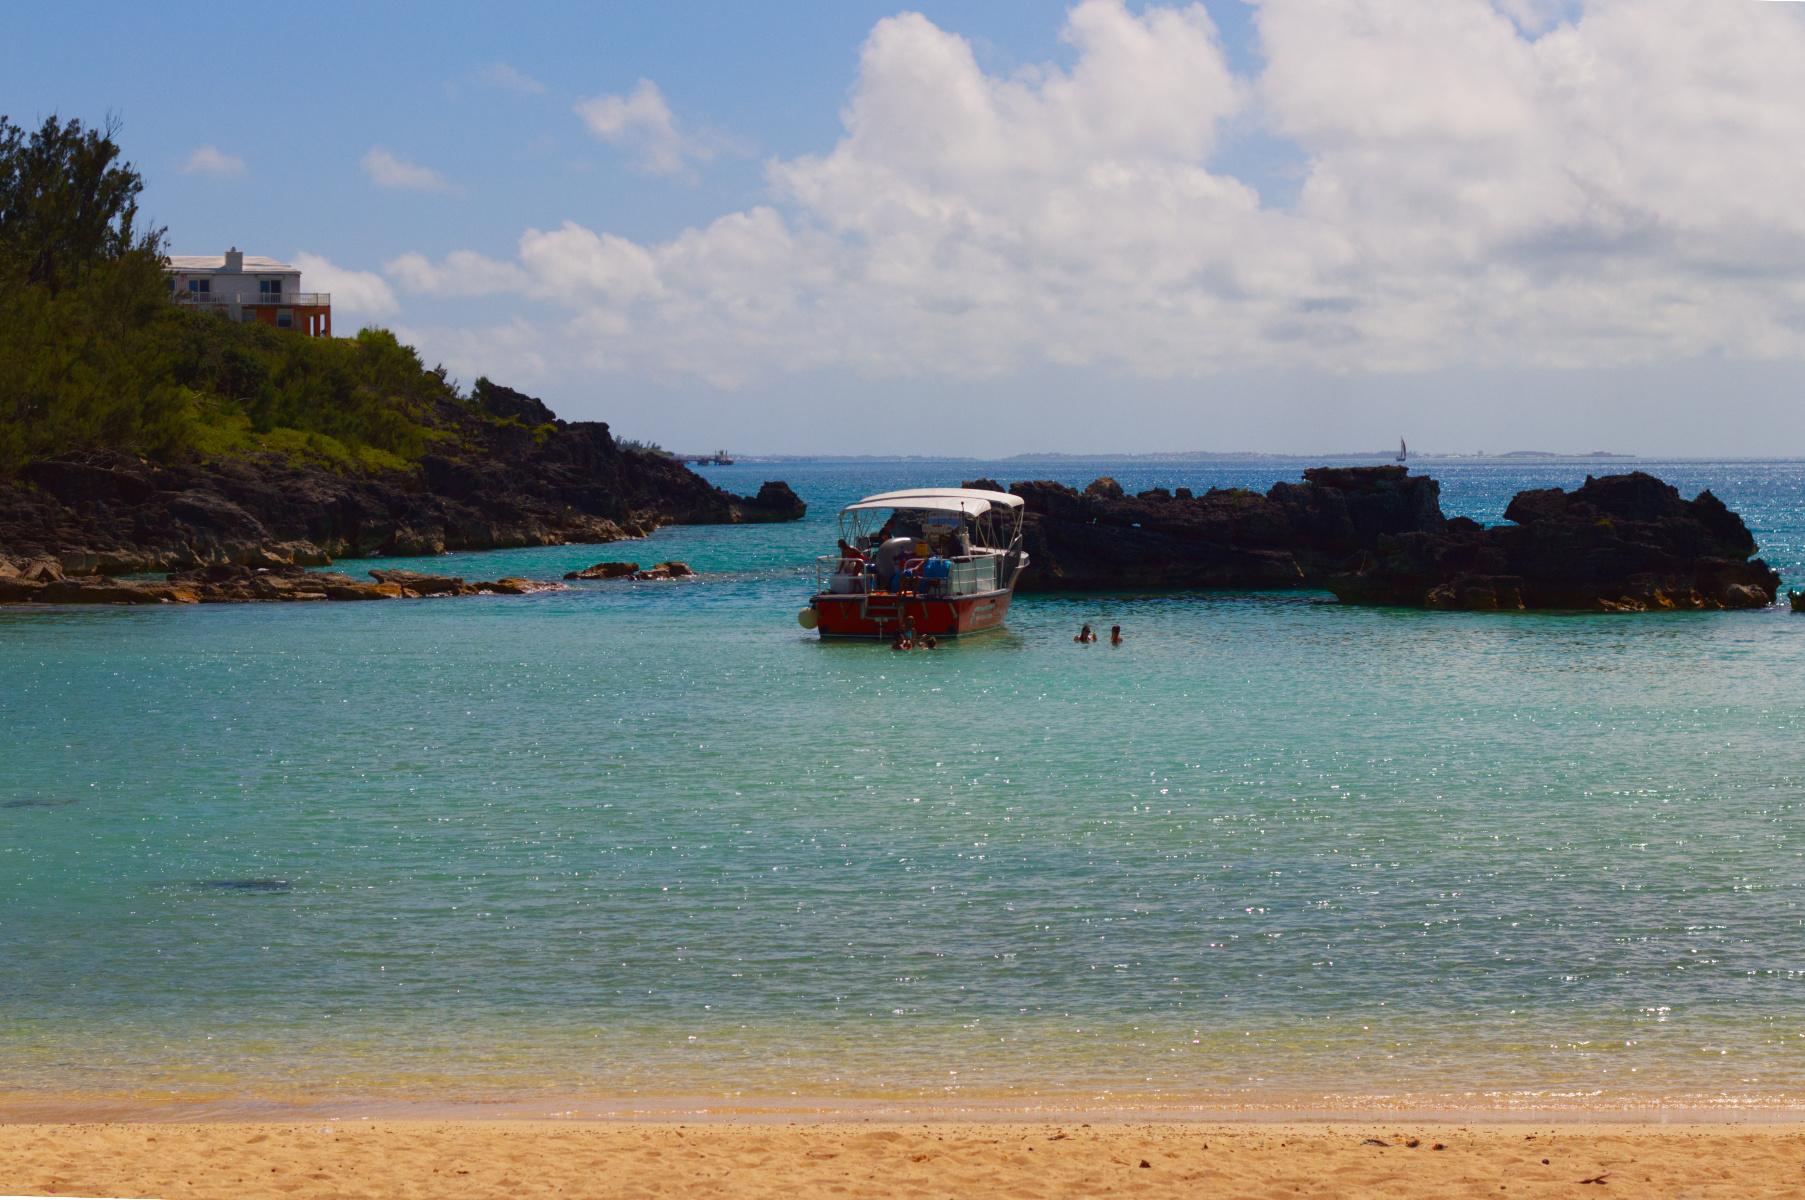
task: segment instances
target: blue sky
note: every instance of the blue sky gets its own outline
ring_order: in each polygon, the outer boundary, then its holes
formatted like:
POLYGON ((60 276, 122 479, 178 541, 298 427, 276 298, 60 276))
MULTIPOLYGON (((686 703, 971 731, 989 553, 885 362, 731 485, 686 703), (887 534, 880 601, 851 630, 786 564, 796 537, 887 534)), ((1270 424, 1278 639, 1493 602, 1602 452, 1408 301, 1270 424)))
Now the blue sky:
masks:
MULTIPOLYGON (((26 126, 52 113, 92 120, 120 113, 127 152, 148 178, 145 212, 170 228, 176 253, 217 253, 232 241, 286 256, 304 245, 337 261, 373 268, 405 248, 437 256, 460 248, 509 255, 522 228, 576 219, 637 240, 657 240, 767 199, 761 162, 830 148, 841 132, 840 111, 857 76, 859 45, 877 21, 902 9, 858 0, 769 4, 669 0, 659 4, 310 4, 306 6, 7 4, 9 37, 0 47, 0 111, 26 126), (632 155, 591 138, 571 107, 586 96, 629 92, 641 78, 652 78, 687 124, 717 128, 742 144, 693 176, 659 178, 626 169, 632 155), (435 169, 459 190, 445 194, 387 190, 374 186, 358 165, 373 144, 435 169), (201 144, 244 158, 243 176, 184 175, 182 165, 201 144), (501 63, 545 88, 524 92, 485 78, 501 63)), ((1063 3, 978 2, 909 6, 971 37, 992 71, 1073 57, 1058 37, 1063 3)), ((1214 6, 1246 32, 1244 5, 1214 6)))
POLYGON ((1650 453, 1805 454, 1805 234, 1795 197, 1805 193, 1805 30, 1796 5, 1458 0, 1220 0, 1200 6, 1026 3, 678 3, 655 5, 317 5, 297 7, 9 4, 0 58, 0 112, 28 127, 50 113, 92 121, 117 113, 128 155, 149 179, 142 205, 179 253, 218 253, 228 245, 310 264, 307 286, 332 288, 340 334, 367 320, 390 324, 467 381, 480 372, 544 396, 557 410, 679 447, 803 453, 1220 450, 1319 451, 1384 446, 1401 433, 1427 450, 1612 449, 1650 453))

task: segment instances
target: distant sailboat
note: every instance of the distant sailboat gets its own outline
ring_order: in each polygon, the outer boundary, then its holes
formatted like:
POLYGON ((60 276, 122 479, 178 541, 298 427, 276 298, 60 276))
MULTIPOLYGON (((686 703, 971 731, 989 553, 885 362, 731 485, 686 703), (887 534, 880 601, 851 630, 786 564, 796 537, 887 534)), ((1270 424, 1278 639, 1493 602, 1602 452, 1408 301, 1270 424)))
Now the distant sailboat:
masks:
POLYGON ((1401 464, 1406 463, 1407 459, 1407 448, 1404 439, 1400 438, 1400 447, 1394 462, 1401 464))

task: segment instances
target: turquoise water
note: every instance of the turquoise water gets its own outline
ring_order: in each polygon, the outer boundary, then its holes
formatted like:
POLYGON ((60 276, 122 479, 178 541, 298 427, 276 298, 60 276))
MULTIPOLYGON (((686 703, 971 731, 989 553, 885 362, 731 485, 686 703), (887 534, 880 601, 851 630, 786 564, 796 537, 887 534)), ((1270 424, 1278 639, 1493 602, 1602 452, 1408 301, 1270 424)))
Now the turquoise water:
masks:
MULTIPOLYGON (((1021 597, 1005 630, 917 654, 818 641, 794 622, 839 503, 861 494, 982 474, 1084 481, 1106 471, 1130 486, 1268 485, 1307 464, 735 466, 707 472, 740 492, 781 475, 812 505, 802 525, 666 529, 645 542, 445 557, 433 567, 474 577, 553 576, 601 558, 689 561, 699 582, 595 584, 543 596, 360 604, 0 611, 0 1090, 31 1095, 289 1098, 800 1097, 1519 1106, 1788 1105, 1805 1095, 1805 850, 1800 807, 1805 618, 1782 612, 1602 616, 1358 610, 1310 593, 1021 597), (1074 646, 1079 622, 1126 627, 1126 645, 1074 646)), ((1805 576, 1805 464, 1657 464, 1688 495, 1707 485, 1748 516, 1770 560, 1795 583, 1805 576)), ((1436 465, 1448 511, 1494 522, 1518 487, 1579 483, 1583 466, 1436 465)))

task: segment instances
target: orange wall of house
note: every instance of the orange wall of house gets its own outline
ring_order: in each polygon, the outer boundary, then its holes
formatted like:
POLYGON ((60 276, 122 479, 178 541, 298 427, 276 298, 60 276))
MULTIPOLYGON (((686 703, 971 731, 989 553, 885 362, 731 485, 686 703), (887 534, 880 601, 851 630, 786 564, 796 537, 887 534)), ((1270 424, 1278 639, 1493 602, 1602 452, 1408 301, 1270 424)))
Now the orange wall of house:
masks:
MULTIPOLYGON (((293 313, 295 330, 305 333, 309 330, 309 317, 321 317, 318 336, 331 336, 330 306, 281 306, 290 308, 293 313)), ((258 306, 245 306, 260 322, 272 327, 277 327, 277 306, 258 306)))

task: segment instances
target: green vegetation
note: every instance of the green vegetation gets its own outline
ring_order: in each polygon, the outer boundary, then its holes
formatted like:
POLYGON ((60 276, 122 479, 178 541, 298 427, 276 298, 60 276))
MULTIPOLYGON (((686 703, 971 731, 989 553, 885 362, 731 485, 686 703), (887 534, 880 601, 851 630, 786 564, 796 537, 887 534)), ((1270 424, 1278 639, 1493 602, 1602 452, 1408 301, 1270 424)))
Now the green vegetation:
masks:
POLYGON ((443 368, 426 369, 415 351, 383 329, 365 329, 352 339, 315 338, 186 308, 172 301, 164 268, 164 231, 134 229, 141 176, 121 161, 112 123, 96 131, 52 116, 30 137, 0 116, 0 478, 10 477, 32 459, 87 449, 113 449, 167 462, 188 454, 285 453, 348 469, 403 468, 435 442, 454 437, 434 412, 460 395, 443 368))

